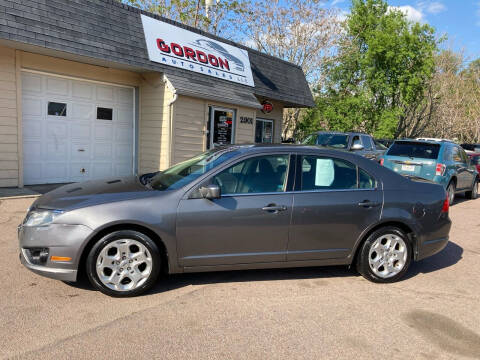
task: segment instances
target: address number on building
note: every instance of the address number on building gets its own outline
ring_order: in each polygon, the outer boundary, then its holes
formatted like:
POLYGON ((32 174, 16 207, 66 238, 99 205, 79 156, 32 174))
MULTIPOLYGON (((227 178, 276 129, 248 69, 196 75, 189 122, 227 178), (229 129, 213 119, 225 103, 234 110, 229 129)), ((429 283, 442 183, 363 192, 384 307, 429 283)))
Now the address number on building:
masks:
POLYGON ((253 124, 253 118, 251 117, 246 117, 242 116, 241 118, 240 116, 240 123, 247 124, 253 124))

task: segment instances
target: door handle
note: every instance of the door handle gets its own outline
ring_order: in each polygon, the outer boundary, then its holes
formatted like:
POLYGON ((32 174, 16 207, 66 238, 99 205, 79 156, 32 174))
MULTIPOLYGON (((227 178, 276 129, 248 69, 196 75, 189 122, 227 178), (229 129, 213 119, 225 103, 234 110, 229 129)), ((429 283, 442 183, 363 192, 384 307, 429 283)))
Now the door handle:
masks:
POLYGON ((266 211, 272 213, 276 213, 280 211, 284 211, 287 210, 287 207, 283 205, 270 204, 262 208, 263 211, 266 211))
POLYGON ((366 208, 379 206, 381 204, 377 202, 372 202, 368 200, 364 200, 364 201, 358 203, 358 206, 361 206, 366 208))

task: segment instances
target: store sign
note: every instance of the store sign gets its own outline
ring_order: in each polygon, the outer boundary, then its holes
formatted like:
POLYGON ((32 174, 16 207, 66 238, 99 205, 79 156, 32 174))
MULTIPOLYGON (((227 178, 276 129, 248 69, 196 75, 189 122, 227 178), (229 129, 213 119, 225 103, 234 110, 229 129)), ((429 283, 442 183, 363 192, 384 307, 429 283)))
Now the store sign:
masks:
POLYGON ((273 105, 272 103, 267 101, 263 101, 262 104, 262 112, 265 113, 269 113, 273 111, 273 105))
POLYGON ((148 54, 151 61, 207 75, 250 86, 254 86, 248 53, 247 51, 178 27, 152 18, 141 14, 148 54))

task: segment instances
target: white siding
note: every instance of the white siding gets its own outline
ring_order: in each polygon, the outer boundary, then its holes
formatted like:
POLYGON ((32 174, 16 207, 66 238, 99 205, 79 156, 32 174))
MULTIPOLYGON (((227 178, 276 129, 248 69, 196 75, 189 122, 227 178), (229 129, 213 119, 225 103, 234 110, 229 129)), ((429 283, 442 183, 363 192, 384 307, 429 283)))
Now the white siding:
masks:
POLYGON ((17 110, 16 62, 15 55, 15 50, 0 46, 0 187, 9 187, 18 186, 19 174, 18 139, 17 110))
POLYGON ((160 74, 146 74, 143 81, 140 86, 140 109, 139 132, 139 174, 161 170, 169 167, 169 158, 170 136, 169 113, 168 104, 173 98, 173 94, 165 85, 160 74))

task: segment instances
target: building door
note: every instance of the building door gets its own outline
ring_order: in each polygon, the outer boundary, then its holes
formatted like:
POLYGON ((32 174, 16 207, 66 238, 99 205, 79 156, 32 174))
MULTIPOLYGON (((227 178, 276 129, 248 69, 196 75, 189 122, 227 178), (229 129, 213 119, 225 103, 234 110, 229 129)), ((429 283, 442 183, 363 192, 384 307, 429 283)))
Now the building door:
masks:
POLYGON ((125 87, 29 72, 22 72, 23 163, 24 185, 73 182, 117 176, 125 176, 132 175, 134 171, 134 88, 125 87))
POLYGON ((207 148, 211 149, 218 146, 226 145, 234 143, 235 115, 235 110, 211 106, 210 109, 208 126, 207 141, 207 148))
POLYGON ((272 143, 273 141, 273 120, 261 119, 256 118, 255 138, 255 142, 258 143, 272 143))

